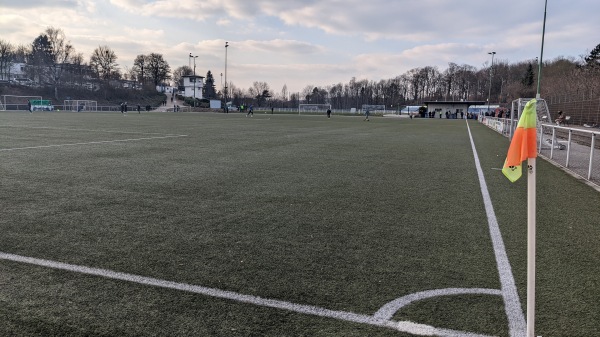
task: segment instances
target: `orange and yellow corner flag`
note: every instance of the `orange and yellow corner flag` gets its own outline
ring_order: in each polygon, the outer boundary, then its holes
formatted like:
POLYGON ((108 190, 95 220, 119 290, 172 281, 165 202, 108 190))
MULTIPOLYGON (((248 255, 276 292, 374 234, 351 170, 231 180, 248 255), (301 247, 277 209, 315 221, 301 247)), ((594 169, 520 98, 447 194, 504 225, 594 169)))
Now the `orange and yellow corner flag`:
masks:
POLYGON ((508 151, 508 153, 502 170, 503 174, 512 182, 517 181, 522 175, 522 169, 521 165, 524 160, 537 157, 537 147, 536 124, 537 115, 536 112, 536 99, 531 99, 526 105, 520 118, 508 151))

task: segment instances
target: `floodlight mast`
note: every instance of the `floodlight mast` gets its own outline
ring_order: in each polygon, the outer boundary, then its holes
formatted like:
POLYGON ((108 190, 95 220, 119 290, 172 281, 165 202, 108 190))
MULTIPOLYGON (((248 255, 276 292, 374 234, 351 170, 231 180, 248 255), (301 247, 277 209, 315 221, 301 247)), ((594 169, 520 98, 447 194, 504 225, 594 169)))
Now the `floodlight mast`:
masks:
POLYGON ((196 65, 195 61, 198 56, 193 56, 191 52, 189 55, 189 58, 193 58, 194 63, 193 72, 193 82, 192 80, 193 86, 193 91, 194 95, 193 100, 193 105, 195 108, 196 100, 196 75, 195 73, 196 65))
POLYGON ((227 81, 227 52, 229 44, 226 40, 225 47, 225 83, 224 90, 225 106, 225 110, 227 114, 229 108, 227 105, 228 100, 227 99, 228 88, 227 81))
POLYGON ((492 58, 490 70, 490 79, 489 83, 488 100, 488 108, 487 110, 489 115, 490 109, 490 103, 491 89, 492 83, 493 69, 494 55, 497 53, 494 51, 492 52, 488 52, 488 54, 492 55, 492 58))

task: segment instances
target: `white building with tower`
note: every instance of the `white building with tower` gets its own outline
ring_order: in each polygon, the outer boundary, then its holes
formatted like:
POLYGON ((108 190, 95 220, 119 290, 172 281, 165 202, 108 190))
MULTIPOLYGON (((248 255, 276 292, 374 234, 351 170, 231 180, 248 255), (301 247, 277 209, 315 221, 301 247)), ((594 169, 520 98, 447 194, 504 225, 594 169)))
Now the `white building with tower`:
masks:
POLYGON ((194 97, 198 99, 202 99, 203 81, 204 77, 196 75, 185 75, 187 76, 182 76, 184 91, 182 94, 186 97, 194 97))

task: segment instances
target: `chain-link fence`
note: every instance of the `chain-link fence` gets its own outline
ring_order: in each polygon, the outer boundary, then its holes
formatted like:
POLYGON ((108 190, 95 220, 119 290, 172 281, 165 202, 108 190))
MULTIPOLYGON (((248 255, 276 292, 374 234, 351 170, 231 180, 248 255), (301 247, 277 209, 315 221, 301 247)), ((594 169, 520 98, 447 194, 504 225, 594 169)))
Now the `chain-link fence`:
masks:
POLYGON ((550 110, 551 115, 553 119, 557 117, 559 111, 563 111, 565 116, 570 116, 569 122, 574 125, 585 125, 595 127, 600 125, 600 93, 591 89, 573 92, 569 92, 549 97, 544 97, 550 110))

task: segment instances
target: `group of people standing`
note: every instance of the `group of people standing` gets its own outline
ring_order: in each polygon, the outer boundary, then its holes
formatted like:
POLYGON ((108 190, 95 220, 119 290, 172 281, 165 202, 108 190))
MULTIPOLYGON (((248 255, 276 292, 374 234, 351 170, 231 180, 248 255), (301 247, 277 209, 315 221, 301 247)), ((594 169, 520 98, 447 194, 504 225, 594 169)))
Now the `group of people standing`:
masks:
MULTIPOLYGON (((122 114, 126 114, 128 111, 128 107, 127 102, 122 102, 120 105, 120 109, 122 114)), ((139 115, 141 112, 141 107, 139 103, 136 107, 136 111, 138 112, 139 115)), ((150 106, 146 106, 146 111, 149 111, 150 106)))

